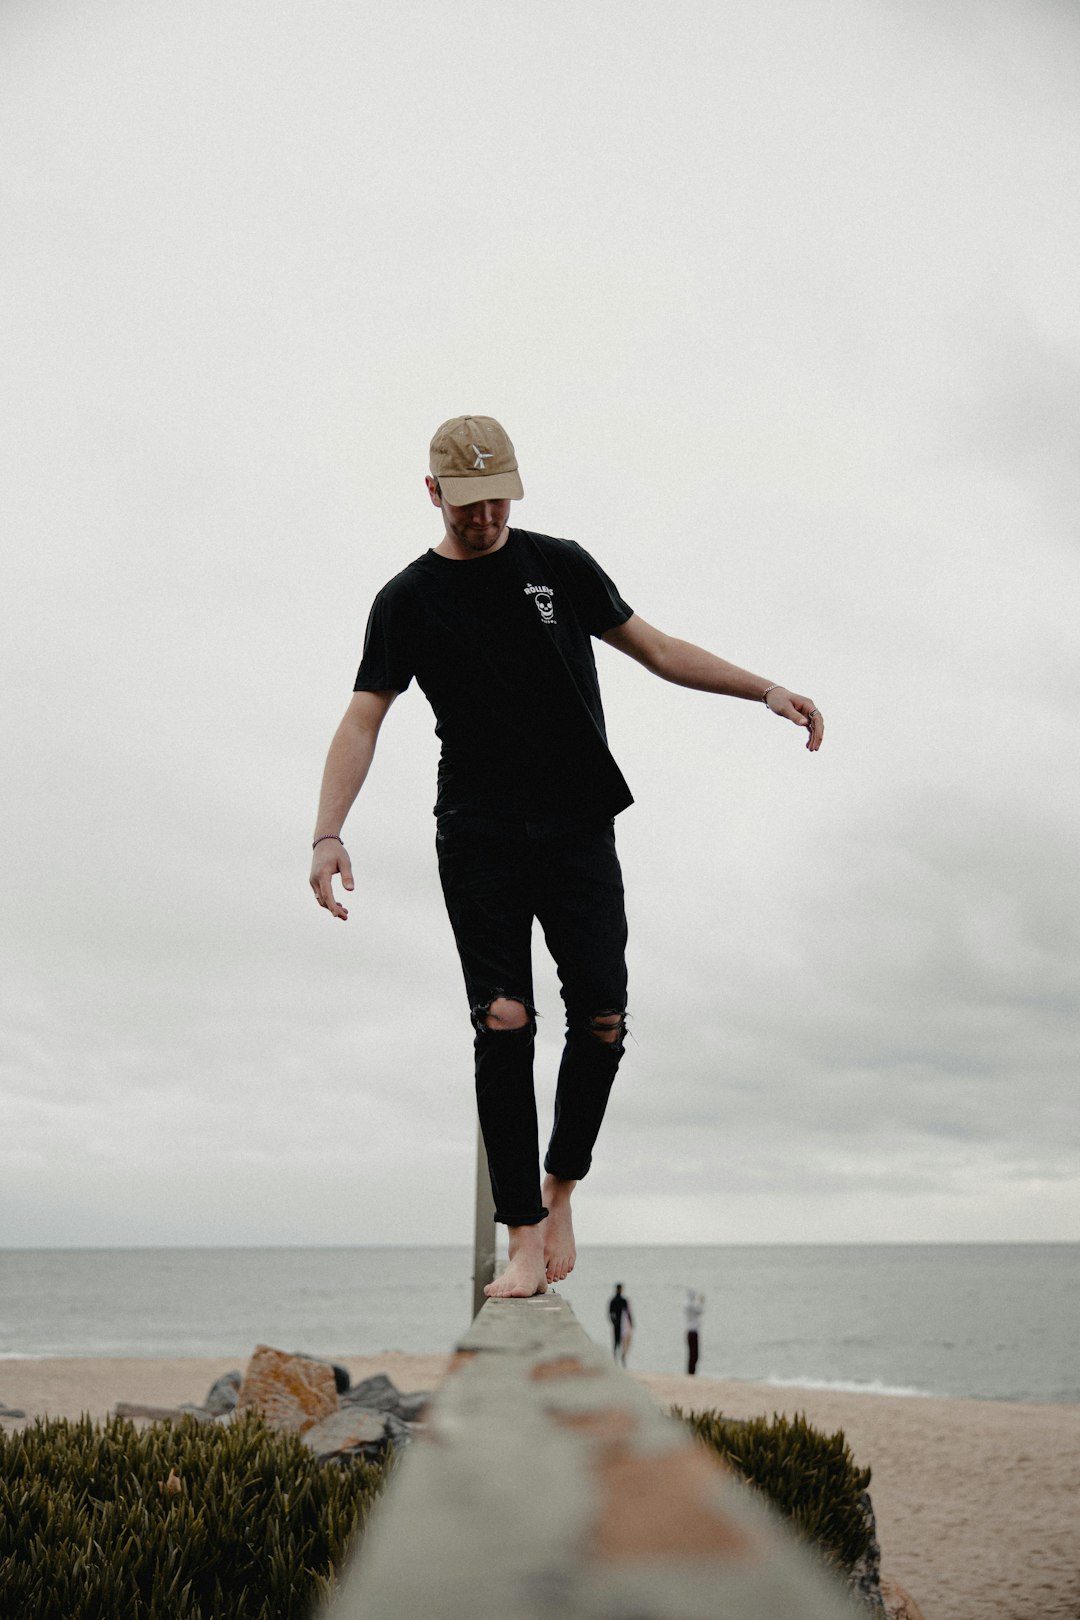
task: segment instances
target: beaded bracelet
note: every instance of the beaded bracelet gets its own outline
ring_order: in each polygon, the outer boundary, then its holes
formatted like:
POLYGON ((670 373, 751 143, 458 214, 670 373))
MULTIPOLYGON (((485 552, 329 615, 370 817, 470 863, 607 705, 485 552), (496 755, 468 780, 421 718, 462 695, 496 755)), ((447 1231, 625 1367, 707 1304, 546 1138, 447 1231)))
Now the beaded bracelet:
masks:
POLYGON ((768 687, 762 695, 761 701, 768 707, 767 699, 772 690, 782 689, 780 682, 768 687))
POLYGON ((312 845, 312 850, 321 842, 327 839, 335 839, 344 846, 343 841, 338 834, 327 833, 319 836, 315 839, 312 845))

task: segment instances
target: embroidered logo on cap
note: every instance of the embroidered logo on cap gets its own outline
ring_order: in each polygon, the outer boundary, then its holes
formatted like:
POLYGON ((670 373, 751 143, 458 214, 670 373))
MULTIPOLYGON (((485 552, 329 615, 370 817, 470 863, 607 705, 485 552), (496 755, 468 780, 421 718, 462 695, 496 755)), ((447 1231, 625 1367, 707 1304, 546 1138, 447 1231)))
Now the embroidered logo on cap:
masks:
POLYGON ((492 459, 494 452, 484 452, 474 444, 470 444, 470 448, 475 452, 476 458, 473 464, 474 469, 478 469, 482 471, 486 471, 486 459, 492 459))

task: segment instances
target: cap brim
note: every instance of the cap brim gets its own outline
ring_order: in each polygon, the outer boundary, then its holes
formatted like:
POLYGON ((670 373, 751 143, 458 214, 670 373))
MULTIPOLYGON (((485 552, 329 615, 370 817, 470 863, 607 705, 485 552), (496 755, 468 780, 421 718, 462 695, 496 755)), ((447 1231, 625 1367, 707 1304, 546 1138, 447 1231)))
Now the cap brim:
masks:
POLYGON ((455 506, 465 505, 486 500, 523 499, 523 489, 518 471, 471 477, 438 477, 440 492, 455 506))

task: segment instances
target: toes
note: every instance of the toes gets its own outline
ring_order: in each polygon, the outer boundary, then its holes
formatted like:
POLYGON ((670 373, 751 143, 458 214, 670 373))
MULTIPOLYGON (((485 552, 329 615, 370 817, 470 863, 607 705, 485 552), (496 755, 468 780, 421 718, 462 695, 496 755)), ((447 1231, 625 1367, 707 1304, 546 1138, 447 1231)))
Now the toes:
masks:
POLYGON ((547 1283, 542 1274, 535 1280, 529 1275, 518 1279, 505 1274, 484 1286, 484 1295, 489 1298, 517 1298, 528 1297, 546 1292, 547 1283))
POLYGON ((546 1274, 548 1282, 564 1281, 574 1268, 576 1256, 571 1258, 557 1257, 552 1257, 547 1260, 546 1269, 546 1274))

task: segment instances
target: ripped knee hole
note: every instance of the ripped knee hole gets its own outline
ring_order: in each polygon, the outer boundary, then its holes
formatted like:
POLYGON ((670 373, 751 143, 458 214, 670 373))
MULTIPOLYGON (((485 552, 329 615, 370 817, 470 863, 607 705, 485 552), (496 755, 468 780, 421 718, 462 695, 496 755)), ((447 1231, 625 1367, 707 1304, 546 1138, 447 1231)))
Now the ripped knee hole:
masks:
POLYGON ((627 1024, 625 1011, 609 1011, 592 1015, 586 1021, 586 1026, 596 1038, 609 1045, 619 1045, 625 1039, 627 1024))
POLYGON ((535 1015, 533 1008, 521 998, 498 993, 485 1004, 480 1004, 473 1008, 473 1022, 477 1030, 484 1030, 493 1032, 519 1030, 532 1026, 535 1015))

